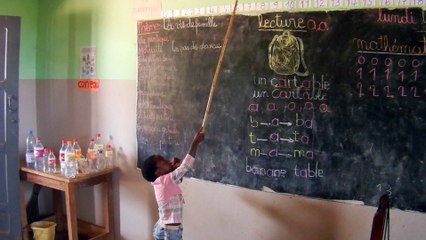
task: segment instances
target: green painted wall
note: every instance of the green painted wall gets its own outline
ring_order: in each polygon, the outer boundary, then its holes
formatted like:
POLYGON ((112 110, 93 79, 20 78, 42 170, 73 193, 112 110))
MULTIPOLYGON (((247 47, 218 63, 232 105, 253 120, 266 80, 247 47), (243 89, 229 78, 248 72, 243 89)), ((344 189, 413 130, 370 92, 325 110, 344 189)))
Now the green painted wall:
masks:
POLYGON ((36 50, 37 32, 38 10, 38 0, 0 0, 0 15, 17 16, 21 16, 21 30, 20 53, 20 69, 19 73, 20 75, 20 79, 35 79, 36 75, 36 50))
POLYGON ((97 71, 97 79, 136 80, 136 22, 132 17, 132 1, 102 0, 54 0, 39 0, 40 4, 39 13, 41 17, 39 21, 37 52, 37 79, 80 79, 80 51, 81 47, 95 46, 97 53, 96 63, 97 71))
POLYGON ((97 46, 97 79, 136 80, 136 22, 132 16, 132 1, 102 0, 4 0, 0 0, 0 15, 21 16, 20 80, 47 79, 79 79, 80 73, 79 69, 80 63, 80 47, 97 46))

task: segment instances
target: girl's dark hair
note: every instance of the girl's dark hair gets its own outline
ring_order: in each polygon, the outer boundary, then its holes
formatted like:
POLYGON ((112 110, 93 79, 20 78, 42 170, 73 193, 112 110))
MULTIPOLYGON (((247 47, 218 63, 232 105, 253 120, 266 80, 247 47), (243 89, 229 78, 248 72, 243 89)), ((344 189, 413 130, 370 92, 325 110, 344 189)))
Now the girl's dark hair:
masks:
POLYGON ((141 172, 143 176, 146 180, 150 182, 154 182, 155 181, 157 177, 155 174, 156 170, 157 170, 156 163, 155 159, 159 156, 157 155, 152 155, 144 160, 138 159, 137 167, 141 169, 141 172))

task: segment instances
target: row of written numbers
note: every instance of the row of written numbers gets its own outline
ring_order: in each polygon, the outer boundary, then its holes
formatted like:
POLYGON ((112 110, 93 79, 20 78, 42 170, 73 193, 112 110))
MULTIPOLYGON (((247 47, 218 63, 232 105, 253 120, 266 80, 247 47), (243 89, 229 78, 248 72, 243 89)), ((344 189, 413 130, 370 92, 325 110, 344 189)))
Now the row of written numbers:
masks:
MULTIPOLYGON (((278 1, 255 3, 239 3, 237 7, 237 13, 247 12, 266 11, 294 10, 305 9, 326 9, 345 8, 349 9, 353 8, 378 7, 426 7, 426 0, 286 0, 284 1, 278 1)), ((194 8, 180 9, 166 10, 162 12, 162 17, 165 18, 184 17, 208 15, 223 14, 230 14, 233 10, 233 4, 228 5, 214 6, 194 8)))

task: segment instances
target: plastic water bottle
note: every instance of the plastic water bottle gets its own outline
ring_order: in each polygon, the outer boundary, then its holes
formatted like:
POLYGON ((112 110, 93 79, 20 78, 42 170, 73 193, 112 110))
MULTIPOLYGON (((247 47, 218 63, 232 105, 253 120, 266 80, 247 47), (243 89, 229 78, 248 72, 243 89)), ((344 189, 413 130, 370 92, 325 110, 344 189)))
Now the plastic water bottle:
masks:
POLYGON ((95 141, 92 137, 90 140, 87 152, 87 158, 89 166, 89 172, 93 172, 97 171, 97 167, 98 153, 96 149, 95 148, 95 141))
POLYGON ((79 144, 77 139, 73 139, 73 147, 75 154, 75 160, 78 161, 81 157, 81 148, 79 144))
POLYGON ((35 168, 34 147, 36 141, 34 136, 32 130, 28 130, 26 140, 26 166, 29 168, 33 169, 35 168))
POLYGON ((75 154, 75 161, 77 165, 77 174, 81 174, 83 172, 80 170, 81 160, 81 156, 82 156, 81 152, 81 148, 79 144, 77 139, 73 139, 73 147, 75 154))
POLYGON ((86 159, 82 153, 79 163, 78 161, 78 173, 76 174, 85 174, 90 173, 89 165, 87 157, 86 159))
POLYGON ((71 141, 67 141, 67 148, 65 152, 65 172, 64 176, 68 178, 75 178, 76 176, 76 169, 75 154, 74 150, 72 146, 72 142, 71 141))
POLYGON ((56 158, 54 154, 53 150, 51 150, 49 151, 48 160, 48 173, 55 174, 56 172, 56 158))
POLYGON ((43 155, 43 172, 44 172, 48 173, 49 171, 49 166, 48 159, 50 151, 48 148, 44 148, 43 155))
POLYGON ((98 149, 98 156, 97 165, 97 169, 100 170, 104 169, 106 166, 106 162, 103 155, 103 151, 100 149, 98 149))
POLYGON ((97 150, 101 149, 100 150, 104 151, 104 145, 101 140, 101 134, 99 133, 97 134, 96 135, 95 145, 94 143, 95 147, 95 149, 97 150))
POLYGON ((42 143, 41 144, 41 139, 42 138, 38 137, 36 138, 36 142, 34 146, 34 150, 35 166, 35 170, 42 171, 43 171, 44 165, 44 157, 43 159, 44 147, 42 143))
POLYGON ((62 140, 62 145, 59 152, 59 157, 60 171, 62 175, 65 175, 65 153, 67 146, 67 142, 66 140, 62 140))
POLYGON ((106 162, 106 167, 108 167, 108 168, 113 166, 113 151, 111 147, 112 146, 108 144, 106 147, 105 154, 104 153, 105 157, 104 158, 106 162))

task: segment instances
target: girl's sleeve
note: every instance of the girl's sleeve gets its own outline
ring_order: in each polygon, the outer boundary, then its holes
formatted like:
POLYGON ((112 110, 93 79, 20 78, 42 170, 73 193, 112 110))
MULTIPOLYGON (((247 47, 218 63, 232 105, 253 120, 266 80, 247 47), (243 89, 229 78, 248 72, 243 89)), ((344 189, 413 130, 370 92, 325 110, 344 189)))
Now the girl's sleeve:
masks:
POLYGON ((182 177, 190 170, 192 170, 193 163, 194 161, 194 157, 190 156, 192 155, 187 154, 179 167, 175 169, 172 173, 172 178, 175 183, 178 184, 182 182, 182 177))

